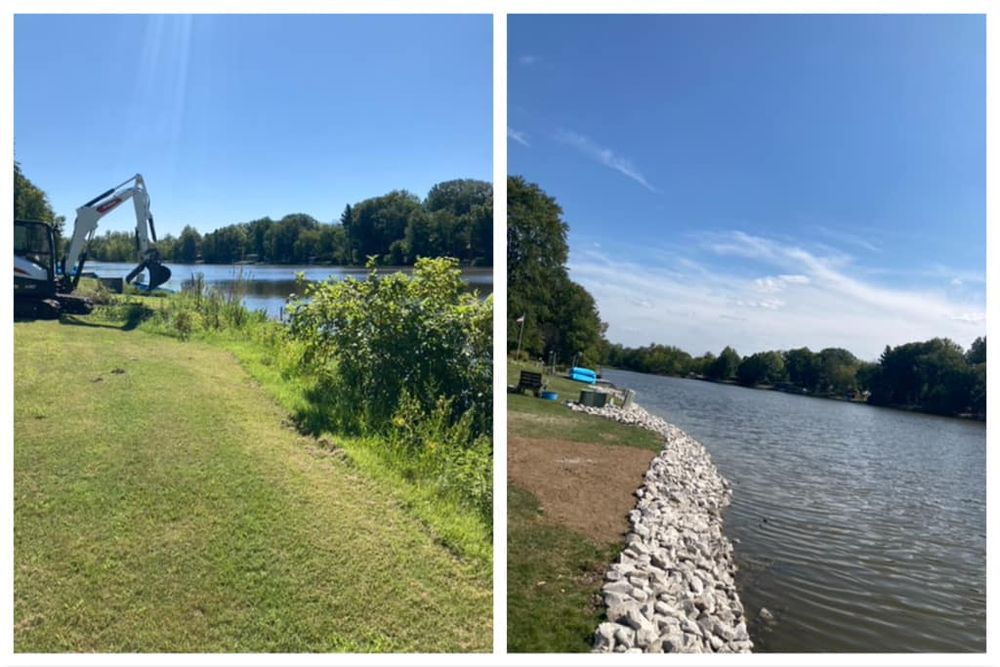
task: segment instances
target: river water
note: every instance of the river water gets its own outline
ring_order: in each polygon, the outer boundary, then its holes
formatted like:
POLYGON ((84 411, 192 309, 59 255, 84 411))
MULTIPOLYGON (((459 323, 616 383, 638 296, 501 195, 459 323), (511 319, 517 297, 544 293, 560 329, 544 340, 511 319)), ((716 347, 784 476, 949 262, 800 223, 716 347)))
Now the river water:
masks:
MULTIPOLYGON (((367 273, 367 269, 356 267, 269 265, 260 264, 239 266, 204 264, 184 264, 165 262, 172 272, 171 279, 161 287, 179 292, 185 282, 191 281, 196 274, 202 274, 207 286, 228 290, 237 281, 243 281, 245 292, 243 299, 245 306, 251 310, 265 310, 271 318, 280 318, 288 295, 296 291, 296 273, 303 272, 308 282, 319 282, 329 278, 364 277, 367 273)), ((492 268, 464 269, 461 276, 468 286, 484 296, 492 292, 492 268)), ((84 271, 96 273, 100 277, 124 277, 134 268, 135 264, 90 261, 86 263, 84 271)), ((407 269, 391 268, 379 270, 384 274, 407 269)))
POLYGON ((640 405, 683 429, 706 446, 719 470, 733 484, 733 501, 725 516, 727 534, 735 543, 740 589, 756 651, 892 651, 985 651, 986 471, 986 430, 982 423, 698 381, 608 370, 603 377, 621 387, 634 388, 640 405), (757 615, 762 605, 774 614, 774 622, 764 624, 757 615))

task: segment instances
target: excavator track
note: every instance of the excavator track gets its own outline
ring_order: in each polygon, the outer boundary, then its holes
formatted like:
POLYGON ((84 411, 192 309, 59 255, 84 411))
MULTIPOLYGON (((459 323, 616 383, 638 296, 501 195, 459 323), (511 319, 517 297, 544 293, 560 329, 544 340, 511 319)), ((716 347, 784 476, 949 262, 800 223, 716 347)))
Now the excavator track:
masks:
POLYGON ((58 300, 51 298, 45 299, 23 298, 21 299, 15 299, 14 308, 14 316, 15 320, 34 320, 38 319, 47 320, 51 320, 58 319, 63 310, 58 300))
POLYGON ((63 313, 74 314, 88 314, 92 312, 93 308, 93 303, 89 298, 66 294, 57 294, 57 298, 63 313))

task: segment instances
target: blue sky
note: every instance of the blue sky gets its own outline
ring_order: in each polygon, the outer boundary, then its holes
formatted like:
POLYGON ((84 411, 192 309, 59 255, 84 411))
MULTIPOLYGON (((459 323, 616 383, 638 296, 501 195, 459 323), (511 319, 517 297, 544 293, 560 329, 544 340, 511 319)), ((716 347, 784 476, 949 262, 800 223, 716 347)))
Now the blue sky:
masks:
POLYGON ((570 227, 570 275, 594 294, 613 341, 629 345, 672 344, 697 354, 732 343, 742 355, 763 349, 842 346, 865 358, 876 358, 884 346, 945 335, 966 346, 985 330, 985 19, 973 16, 511 16, 508 23, 509 171, 536 183, 560 202, 570 227))
MULTIPOLYGON (((26 175, 47 192, 56 211, 72 221, 76 207, 138 171, 146 178, 159 231, 177 233, 187 223, 202 231, 255 218, 304 212, 324 221, 338 219, 345 205, 395 189, 407 189, 423 197, 436 182, 456 178, 492 179, 492 19, 488 16, 20 16, 15 17, 15 154, 26 175)), ((127 211, 105 217, 99 231, 131 228, 134 223, 127 211)))

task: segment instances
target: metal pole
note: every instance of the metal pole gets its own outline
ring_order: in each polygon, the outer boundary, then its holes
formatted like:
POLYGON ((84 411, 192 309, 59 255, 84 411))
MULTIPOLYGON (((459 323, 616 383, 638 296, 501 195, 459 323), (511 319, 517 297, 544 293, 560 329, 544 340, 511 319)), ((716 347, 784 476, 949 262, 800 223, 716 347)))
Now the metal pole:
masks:
POLYGON ((523 332, 526 317, 525 319, 522 315, 517 345, 516 359, 519 359, 519 355, 520 355, 523 332))

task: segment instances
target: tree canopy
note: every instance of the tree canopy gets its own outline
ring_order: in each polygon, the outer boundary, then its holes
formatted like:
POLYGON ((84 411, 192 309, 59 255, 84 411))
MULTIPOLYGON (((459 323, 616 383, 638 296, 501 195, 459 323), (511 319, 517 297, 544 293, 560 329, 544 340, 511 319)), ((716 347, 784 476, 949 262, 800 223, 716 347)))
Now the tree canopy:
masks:
POLYGON ((535 184, 529 183, 519 176, 508 177, 507 261, 508 287, 508 348, 516 349, 521 327, 516 320, 524 316, 524 325, 521 349, 530 356, 548 358, 552 353, 560 362, 596 365, 603 355, 605 324, 601 321, 594 298, 581 286, 570 280, 565 264, 568 258, 567 225, 562 218, 562 210, 556 201, 535 184))
POLYGON ((864 398, 871 404, 902 407, 946 415, 969 414, 985 419, 986 403, 986 337, 979 337, 966 352, 952 340, 939 338, 892 347, 887 346, 877 363, 861 361, 846 349, 828 347, 816 353, 805 347, 782 351, 761 351, 742 358, 732 347, 726 346, 716 357, 709 353, 697 358, 675 347, 655 344, 638 348, 608 345, 605 360, 609 365, 634 371, 677 376, 698 376, 720 381, 735 381, 746 386, 769 385, 813 395, 864 398))
POLYGON ((15 159, 14 166, 14 211, 14 220, 28 220, 45 222, 54 226, 57 238, 61 235, 64 223, 64 217, 56 215, 49 202, 46 193, 38 187, 22 173, 20 164, 15 159))

